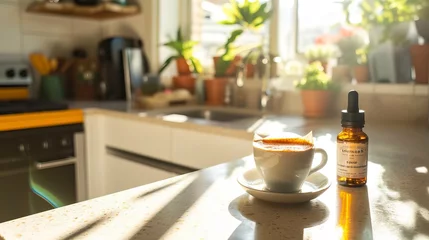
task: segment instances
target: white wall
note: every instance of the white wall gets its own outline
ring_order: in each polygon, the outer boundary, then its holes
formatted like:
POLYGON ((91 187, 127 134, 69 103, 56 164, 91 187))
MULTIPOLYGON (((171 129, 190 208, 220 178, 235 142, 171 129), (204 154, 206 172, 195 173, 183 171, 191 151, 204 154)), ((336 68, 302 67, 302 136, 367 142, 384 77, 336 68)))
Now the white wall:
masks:
MULTIPOLYGON (((21 55, 25 58, 31 53, 37 51, 53 56, 65 57, 70 56, 73 49, 79 47, 86 49, 90 55, 95 56, 98 42, 103 38, 113 36, 141 37, 145 42, 146 48, 150 48, 155 42, 150 38, 151 34, 152 28, 146 26, 151 26, 152 22, 150 14, 141 14, 136 16, 106 21, 86 20, 76 18, 41 15, 26 13, 25 9, 32 0, 0 0, 0 55, 21 55)), ((152 7, 150 1, 144 0, 140 0, 143 11, 152 12, 150 9, 144 9, 152 7)), ((148 54, 150 58, 157 53, 150 49, 148 54)))

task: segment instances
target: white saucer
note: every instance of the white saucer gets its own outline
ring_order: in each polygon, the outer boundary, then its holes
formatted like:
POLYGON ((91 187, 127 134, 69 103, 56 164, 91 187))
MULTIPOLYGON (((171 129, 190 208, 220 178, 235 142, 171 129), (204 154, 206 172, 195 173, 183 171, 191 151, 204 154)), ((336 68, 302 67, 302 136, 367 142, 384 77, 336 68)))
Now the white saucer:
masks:
POLYGON ((265 184, 262 177, 259 173, 255 167, 246 171, 241 175, 237 179, 238 183, 245 189, 247 193, 258 199, 272 202, 283 203, 296 203, 307 202, 318 197, 323 193, 330 187, 331 183, 327 177, 321 173, 317 172, 307 177, 300 192, 292 193, 282 193, 272 192, 266 189, 265 184))

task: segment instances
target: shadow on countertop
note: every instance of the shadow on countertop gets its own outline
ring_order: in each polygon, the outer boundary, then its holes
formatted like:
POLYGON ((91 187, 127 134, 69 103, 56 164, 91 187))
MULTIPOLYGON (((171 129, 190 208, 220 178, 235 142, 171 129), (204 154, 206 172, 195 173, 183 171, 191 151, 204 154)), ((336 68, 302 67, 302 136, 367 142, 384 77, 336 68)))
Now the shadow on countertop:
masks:
POLYGON ((230 236, 229 240, 241 239, 291 239, 303 239, 304 229, 319 225, 325 222, 328 218, 330 213, 326 205, 318 200, 300 204, 281 204, 271 203, 259 200, 252 197, 247 194, 243 194, 231 202, 229 206, 229 211, 231 215, 242 222, 230 236))

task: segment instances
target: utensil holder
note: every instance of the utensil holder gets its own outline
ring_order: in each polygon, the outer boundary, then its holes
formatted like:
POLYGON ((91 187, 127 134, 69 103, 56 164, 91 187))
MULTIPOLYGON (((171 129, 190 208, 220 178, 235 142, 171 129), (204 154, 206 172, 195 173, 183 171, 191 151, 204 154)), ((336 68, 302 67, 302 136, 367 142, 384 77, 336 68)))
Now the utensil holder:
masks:
POLYGON ((60 101, 64 100, 64 86, 63 77, 59 75, 55 74, 50 74, 52 75, 45 75, 41 76, 40 95, 42 99, 52 101, 60 101))

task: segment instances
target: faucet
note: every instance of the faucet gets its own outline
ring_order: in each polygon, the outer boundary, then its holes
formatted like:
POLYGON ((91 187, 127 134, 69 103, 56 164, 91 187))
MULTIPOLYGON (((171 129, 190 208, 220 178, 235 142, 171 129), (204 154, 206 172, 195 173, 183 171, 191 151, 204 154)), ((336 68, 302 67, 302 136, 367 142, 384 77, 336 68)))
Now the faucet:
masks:
MULTIPOLYGON (((229 82, 226 91, 226 101, 230 106, 241 107, 245 107, 245 92, 244 86, 247 76, 247 64, 249 61, 249 55, 257 49, 254 49, 242 60, 238 66, 238 70, 236 76, 236 78, 229 82)), ((270 61, 269 56, 263 54, 262 50, 259 50, 260 54, 259 53, 258 61, 256 65, 255 77, 257 81, 261 80, 261 87, 259 97, 259 111, 266 112, 267 104, 270 99, 272 95, 272 91, 270 89, 270 61)))
POLYGON ((260 109, 262 112, 266 112, 267 104, 272 95, 272 93, 270 87, 270 58, 263 54, 259 56, 261 57, 258 61, 258 67, 261 72, 259 74, 259 79, 261 80, 261 84, 260 109))

